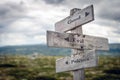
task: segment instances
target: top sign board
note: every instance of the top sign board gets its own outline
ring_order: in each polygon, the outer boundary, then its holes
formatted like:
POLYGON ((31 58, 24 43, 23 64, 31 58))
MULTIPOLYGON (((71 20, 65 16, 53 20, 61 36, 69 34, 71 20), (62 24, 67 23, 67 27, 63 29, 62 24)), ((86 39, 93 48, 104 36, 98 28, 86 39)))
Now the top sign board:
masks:
POLYGON ((94 20, 94 14, 93 9, 93 5, 89 6, 81 10, 79 10, 72 15, 67 17, 67 18, 64 19, 60 21, 55 24, 55 30, 59 32, 65 32, 79 26, 94 20))

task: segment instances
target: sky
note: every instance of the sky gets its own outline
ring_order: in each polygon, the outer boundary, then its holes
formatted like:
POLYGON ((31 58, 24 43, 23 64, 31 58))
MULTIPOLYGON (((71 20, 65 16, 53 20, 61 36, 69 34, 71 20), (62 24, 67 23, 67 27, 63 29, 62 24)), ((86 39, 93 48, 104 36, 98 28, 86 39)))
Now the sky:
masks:
POLYGON ((94 8, 94 12, 95 20, 82 26, 83 28, 83 33, 87 35, 103 37, 108 38, 110 44, 111 43, 120 43, 120 0, 1 0, 0 3, 0 46, 17 45, 22 45, 41 44, 46 44, 46 31, 48 30, 55 31, 55 23, 65 18, 70 15, 70 10, 74 8, 78 8, 82 9, 92 4, 93 4, 94 8))

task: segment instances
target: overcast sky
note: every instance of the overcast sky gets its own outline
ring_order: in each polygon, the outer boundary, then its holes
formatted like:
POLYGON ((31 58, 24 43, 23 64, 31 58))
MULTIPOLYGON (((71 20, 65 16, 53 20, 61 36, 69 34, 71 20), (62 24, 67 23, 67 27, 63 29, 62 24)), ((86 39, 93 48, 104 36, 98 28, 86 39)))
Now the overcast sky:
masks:
POLYGON ((91 22, 84 25, 83 26, 83 30, 84 34, 96 36, 105 37, 109 39, 109 43, 120 43, 120 0, 1 0, 0 3, 0 46, 13 45, 33 44, 46 44, 46 32, 47 30, 51 30, 54 31, 54 24, 58 21, 65 18, 65 17, 69 16, 70 9, 75 8, 80 8, 82 9, 92 4, 94 5, 94 10, 95 20, 91 22))

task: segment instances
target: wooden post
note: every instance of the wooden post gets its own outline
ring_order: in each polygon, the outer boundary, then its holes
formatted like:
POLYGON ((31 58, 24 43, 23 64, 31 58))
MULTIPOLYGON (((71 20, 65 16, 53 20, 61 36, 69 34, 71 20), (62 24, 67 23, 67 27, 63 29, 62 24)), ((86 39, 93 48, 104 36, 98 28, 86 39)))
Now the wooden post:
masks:
MULTIPOLYGON (((73 71, 73 80, 85 80, 85 76, 84 69, 81 69, 73 71)), ((74 33, 83 34, 82 30, 82 26, 80 26, 76 28, 72 30, 71 29, 71 33, 74 33)), ((79 54, 83 54, 84 53, 84 49, 78 50, 79 49, 74 49, 72 50, 73 54, 72 52, 73 55, 79 54)), ((70 15, 72 15, 77 11, 81 9, 74 8, 74 10, 73 8, 70 12, 70 15)))
MULTIPOLYGON (((85 80, 85 78, 84 69, 81 69, 73 71, 73 80, 85 80)), ((84 49, 79 50, 77 49, 73 49, 73 55, 79 54, 83 54, 84 53, 84 49)), ((72 33, 77 33, 82 34, 82 26, 81 26, 77 28, 73 30, 72 29, 72 33)))
POLYGON ((78 69, 80 70, 73 71, 73 80, 85 80, 85 75, 84 77, 85 73, 84 75, 84 69, 78 69))

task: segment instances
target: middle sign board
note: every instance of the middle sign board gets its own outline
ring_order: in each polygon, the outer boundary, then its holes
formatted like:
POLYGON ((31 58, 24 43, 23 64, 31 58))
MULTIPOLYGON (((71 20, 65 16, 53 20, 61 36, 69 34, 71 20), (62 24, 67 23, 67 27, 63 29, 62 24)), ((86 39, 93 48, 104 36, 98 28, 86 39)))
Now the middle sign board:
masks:
POLYGON ((89 49, 87 50, 95 48, 97 50, 108 50, 109 48, 108 43, 108 39, 99 37, 92 36, 79 34, 69 33, 62 33, 50 31, 47 31, 47 45, 51 47, 58 47, 65 48, 80 49, 89 49))

